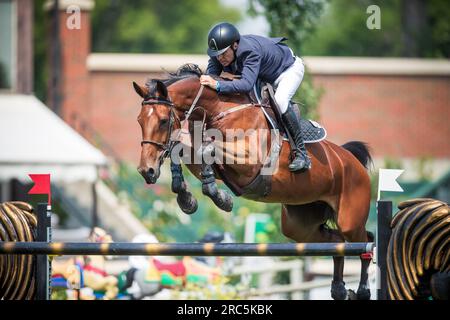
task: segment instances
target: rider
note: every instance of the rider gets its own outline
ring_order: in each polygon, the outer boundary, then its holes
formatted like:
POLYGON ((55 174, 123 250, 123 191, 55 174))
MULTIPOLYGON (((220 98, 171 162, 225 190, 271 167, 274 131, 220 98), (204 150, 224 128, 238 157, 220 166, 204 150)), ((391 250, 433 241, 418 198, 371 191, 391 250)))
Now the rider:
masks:
POLYGON ((276 89, 275 98, 282 114, 282 120, 286 126, 295 144, 292 148, 294 157, 289 166, 290 171, 297 171, 311 168, 311 162, 307 154, 301 134, 300 123, 290 103, 291 99, 302 82, 304 71, 304 67, 301 58, 295 56, 292 51, 286 44, 282 43, 287 38, 270 38, 254 35, 241 35, 234 25, 225 22, 213 26, 208 35, 208 48, 207 52, 210 57, 206 73, 200 80, 202 84, 210 87, 221 93, 251 92, 258 78, 272 84, 276 89), (222 71, 241 75, 240 79, 236 79, 232 81, 217 81, 208 75, 220 75, 222 71))

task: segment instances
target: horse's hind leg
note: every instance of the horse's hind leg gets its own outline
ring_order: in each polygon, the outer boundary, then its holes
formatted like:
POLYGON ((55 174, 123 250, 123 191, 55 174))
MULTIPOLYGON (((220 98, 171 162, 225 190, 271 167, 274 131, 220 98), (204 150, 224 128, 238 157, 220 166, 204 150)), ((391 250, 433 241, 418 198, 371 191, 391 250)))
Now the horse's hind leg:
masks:
MULTIPOLYGON (((348 191, 341 194, 341 198, 339 204, 337 223, 339 229, 346 241, 353 242, 364 242, 373 241, 373 236, 365 230, 365 225, 368 217, 370 202, 370 182, 367 176, 367 178, 357 186, 348 187, 348 191)), ((361 257, 361 276, 359 285, 356 296, 357 299, 366 300, 370 300, 370 292, 368 282, 368 269, 371 261, 371 257, 361 257)))
MULTIPOLYGON (((368 283, 368 268, 369 268, 372 257, 370 256, 364 257, 366 256, 362 256, 360 257, 361 261, 361 273, 360 280, 357 292, 357 299, 360 300, 370 300, 370 289, 368 283)), ((372 242, 374 241, 374 237, 372 233, 368 232, 367 233, 368 242, 372 242)))
MULTIPOLYGON (((284 205, 282 208, 282 214, 281 225, 283 234, 287 237, 297 242, 342 242, 345 240, 339 232, 326 226, 327 220, 332 219, 335 214, 329 205, 323 202, 315 202, 310 204, 298 205, 284 205)), ((344 257, 333 257, 334 267, 333 279, 331 287, 331 295, 334 300, 345 300, 347 297, 347 292, 343 279, 344 257)))

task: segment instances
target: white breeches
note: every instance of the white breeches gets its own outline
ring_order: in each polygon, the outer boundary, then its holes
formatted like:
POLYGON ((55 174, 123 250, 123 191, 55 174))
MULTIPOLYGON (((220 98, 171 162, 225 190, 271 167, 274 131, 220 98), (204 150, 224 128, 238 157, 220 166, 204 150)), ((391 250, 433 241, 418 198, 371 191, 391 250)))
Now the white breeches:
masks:
POLYGON ((273 84, 275 91, 275 99, 280 107, 280 111, 284 114, 287 110, 289 103, 296 92, 302 81, 304 76, 304 67, 302 59, 296 56, 295 62, 278 77, 273 84))

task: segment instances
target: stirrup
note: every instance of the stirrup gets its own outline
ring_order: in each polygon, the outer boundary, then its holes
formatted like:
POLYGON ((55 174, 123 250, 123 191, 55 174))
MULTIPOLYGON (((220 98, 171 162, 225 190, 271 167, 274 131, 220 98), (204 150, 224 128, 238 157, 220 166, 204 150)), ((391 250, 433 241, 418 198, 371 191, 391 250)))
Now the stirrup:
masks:
POLYGON ((299 155, 296 154, 288 166, 289 170, 292 172, 296 172, 298 171, 303 172, 303 171, 311 169, 311 163, 310 159, 307 155, 303 155, 303 157, 301 154, 299 155), (291 167, 296 159, 298 158, 296 157, 300 157, 299 161, 303 161, 303 166, 293 167, 291 167))

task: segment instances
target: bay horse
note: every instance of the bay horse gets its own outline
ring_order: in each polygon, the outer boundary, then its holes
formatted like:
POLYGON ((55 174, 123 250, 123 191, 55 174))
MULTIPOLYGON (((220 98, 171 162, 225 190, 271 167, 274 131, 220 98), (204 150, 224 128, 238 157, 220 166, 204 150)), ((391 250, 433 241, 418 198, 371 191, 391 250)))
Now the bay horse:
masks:
MULTIPOLYGON (((367 168, 372 159, 368 147, 364 142, 353 141, 340 146, 326 140, 315 143, 307 144, 307 150, 312 162, 312 169, 300 173, 288 171, 290 147, 288 142, 282 141, 277 170, 270 176, 271 188, 268 194, 257 196, 242 196, 256 201, 282 204, 281 228, 284 235, 296 242, 373 242, 373 235, 365 229, 370 203, 370 181, 367 168), (327 224, 330 220, 335 222, 337 229, 332 229, 327 224)), ((206 128, 215 128, 226 136, 228 128, 261 130, 265 129, 269 132, 270 127, 260 106, 251 104, 247 95, 221 95, 209 88, 203 88, 199 81, 199 74, 171 74, 166 80, 149 79, 143 86, 133 82, 134 89, 143 100, 141 110, 137 120, 142 129, 141 156, 138 170, 148 184, 156 183, 160 173, 160 167, 170 148, 174 130, 180 129, 182 121, 188 117, 190 121, 202 121, 206 128)), ((218 206, 227 211, 231 211, 230 200, 222 190, 217 190, 215 182, 210 179, 220 178, 232 189, 238 190, 250 184, 258 174, 262 165, 259 161, 257 164, 222 164, 222 170, 217 170, 218 165, 186 164, 187 168, 199 179, 203 181, 203 193, 209 196, 218 206)), ((180 165, 171 164, 172 178, 172 190, 178 194, 178 202, 183 211, 190 213, 198 208, 196 201, 188 191, 182 177, 180 165)), ((343 278, 344 256, 333 256, 334 272, 331 287, 332 299, 343 300, 349 297, 343 278)), ((361 256, 361 277, 356 295, 358 299, 370 299, 370 291, 368 285, 368 269, 371 257, 361 256)), ((248 152, 251 147, 247 145, 244 152, 248 152)), ((275 139, 269 133, 267 139, 275 139)), ((198 151, 190 149, 193 154, 198 151)))

